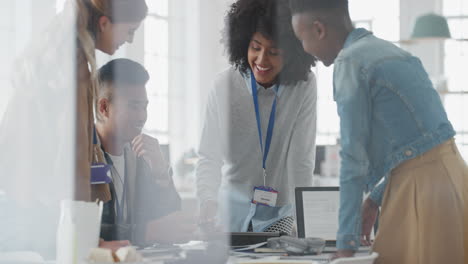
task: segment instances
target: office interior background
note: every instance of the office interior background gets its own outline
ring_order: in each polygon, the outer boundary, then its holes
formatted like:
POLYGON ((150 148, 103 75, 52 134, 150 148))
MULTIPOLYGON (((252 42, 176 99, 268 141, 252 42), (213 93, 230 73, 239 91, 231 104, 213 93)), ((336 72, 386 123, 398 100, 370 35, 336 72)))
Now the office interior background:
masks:
MULTIPOLYGON (((229 66, 220 40, 224 16, 232 0, 147 0, 149 7, 149 15, 136 33, 133 45, 124 45, 113 57, 97 52, 98 67, 113 58, 125 57, 138 61, 146 67, 151 77, 147 87, 149 99, 148 118, 144 132, 157 138, 173 168, 176 187, 186 201, 195 199, 194 169, 197 161, 196 152, 204 117, 204 108, 209 90, 216 74, 229 66)), ((466 161, 468 158, 468 66, 468 0, 349 0, 351 16, 357 27, 369 28, 378 37, 389 40, 420 58, 443 99, 449 118, 457 131, 456 142, 466 161), (412 41, 411 35, 417 16, 434 12, 447 18, 451 34, 450 40, 431 39, 412 41)), ((15 91, 10 84, 10 77, 17 59, 31 41, 35 40, 54 16, 64 8, 65 0, 17 0, 0 2, 0 50, 2 61, 0 68, 0 121, 4 116, 8 103, 15 91)), ((332 77, 333 67, 325 67, 321 63, 312 69, 317 77, 318 84, 317 159, 315 185, 336 185, 339 166, 339 121, 332 93, 332 77)), ((71 91, 66 97, 49 98, 52 104, 61 104, 65 108, 72 109, 74 95, 71 91)), ((69 139, 73 148, 72 139, 73 123, 69 120, 62 120, 71 135, 58 135, 64 140, 69 139)), ((69 163, 64 165, 65 175, 72 175, 72 151, 70 151, 69 163)), ((35 128, 22 121, 24 128, 35 134, 35 128)), ((57 65, 44 65, 51 68, 57 65)), ((53 123, 59 120, 47 120, 53 123)))
MULTIPOLYGON (((224 47, 220 41, 224 15, 231 1, 227 0, 148 0, 149 15, 138 30, 133 45, 125 44, 113 57, 97 52, 98 65, 103 65, 112 58, 125 57, 141 62, 152 76, 147 86, 149 99, 148 118, 144 131, 159 140, 174 169, 178 189, 189 196, 193 195, 194 167, 196 163, 196 150, 203 122, 205 101, 215 75, 229 66, 224 55, 224 47)), ((449 117, 457 132, 457 143, 464 156, 468 160, 468 78, 465 73, 468 66, 468 41, 459 41, 468 38, 468 0, 419 0, 415 1, 401 0, 376 1, 368 0, 350 0, 350 11, 356 26, 370 29, 377 36, 391 41, 421 58, 425 67, 441 94, 449 117), (452 39, 444 40, 427 40, 410 42, 412 30, 417 17, 427 13, 435 13, 447 17, 452 39)), ((65 0, 17 0, 3 2, 1 10, 1 50, 3 63, 0 72, 0 119, 13 92, 8 83, 12 64, 29 42, 38 36, 54 15, 64 8, 65 0)), ((337 168, 338 148, 334 147, 339 141, 339 121, 332 95, 332 67, 327 68, 320 64, 312 69, 316 73, 318 84, 318 101, 317 144, 331 146, 319 150, 316 173, 321 176, 336 177, 337 168)), ((324 179, 316 184, 335 184, 324 179)))

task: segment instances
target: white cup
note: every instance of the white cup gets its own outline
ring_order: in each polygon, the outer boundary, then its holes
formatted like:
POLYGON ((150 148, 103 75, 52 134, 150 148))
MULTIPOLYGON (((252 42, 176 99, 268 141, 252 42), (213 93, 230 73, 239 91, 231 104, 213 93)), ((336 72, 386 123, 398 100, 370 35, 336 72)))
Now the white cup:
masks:
POLYGON ((57 264, 80 263, 86 261, 92 248, 98 247, 103 204, 101 203, 65 200, 61 202, 61 212, 59 225, 57 233, 57 264))

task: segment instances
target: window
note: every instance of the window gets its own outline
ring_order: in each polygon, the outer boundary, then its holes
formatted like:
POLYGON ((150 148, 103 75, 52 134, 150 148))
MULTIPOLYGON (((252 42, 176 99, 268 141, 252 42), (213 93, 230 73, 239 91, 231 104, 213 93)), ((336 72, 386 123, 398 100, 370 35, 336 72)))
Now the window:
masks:
MULTIPOLYGON (((400 34, 399 9, 400 7, 399 0, 382 1, 366 0, 360 0, 358 1, 350 1, 349 6, 352 19, 356 27, 362 27, 367 29, 373 31, 376 36, 391 41, 398 41, 400 34)), ((332 78, 333 70, 333 66, 327 67, 320 63, 315 69, 317 79, 318 95, 317 108, 318 106, 317 135, 317 145, 331 145, 336 144, 339 134, 339 118, 337 114, 336 105, 333 99, 332 78)))
POLYGON ((451 40, 445 41, 444 74, 447 81, 447 93, 443 94, 444 103, 448 116, 454 127, 457 133, 456 140, 459 148, 466 161, 468 158, 468 92, 466 73, 466 69, 468 66, 468 41, 466 41, 468 37, 468 3, 464 0, 444 0, 443 9, 443 14, 447 18, 452 38, 460 40, 464 39, 465 41, 456 41, 451 40))
POLYGON ((169 101, 168 89, 169 87, 169 19, 168 15, 169 4, 169 0, 153 0, 147 2, 149 10, 148 16, 144 22, 144 64, 150 75, 150 79, 147 85, 147 90, 149 102, 148 109, 148 119, 145 127, 145 131, 156 138, 163 144, 168 144, 169 138, 169 125, 168 121, 169 101))
POLYGON ((56 3, 56 13, 60 13, 64 8, 66 0, 57 0, 56 3))

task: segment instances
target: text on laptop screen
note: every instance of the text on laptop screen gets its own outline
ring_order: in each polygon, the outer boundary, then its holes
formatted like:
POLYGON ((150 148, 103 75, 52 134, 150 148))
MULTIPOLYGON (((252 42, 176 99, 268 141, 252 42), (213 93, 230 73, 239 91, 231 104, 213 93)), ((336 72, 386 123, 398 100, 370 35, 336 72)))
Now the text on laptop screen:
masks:
POLYGON ((302 191, 302 197, 303 233, 306 237, 319 237, 328 240, 335 240, 338 227, 339 194, 338 188, 335 190, 325 190, 317 188, 316 190, 306 191, 302 191))

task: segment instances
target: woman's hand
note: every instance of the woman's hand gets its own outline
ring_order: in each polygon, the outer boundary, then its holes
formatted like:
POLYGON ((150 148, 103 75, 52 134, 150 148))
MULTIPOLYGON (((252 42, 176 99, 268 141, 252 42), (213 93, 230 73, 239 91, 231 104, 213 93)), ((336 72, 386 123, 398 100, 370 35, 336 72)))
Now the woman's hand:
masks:
POLYGON ((361 245, 365 246, 369 246, 372 244, 371 237, 371 232, 377 217, 378 211, 379 206, 373 201, 369 198, 368 198, 363 202, 361 214, 362 220, 362 222, 361 245))

